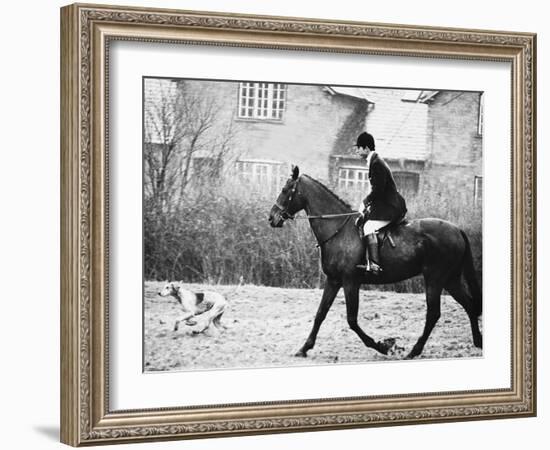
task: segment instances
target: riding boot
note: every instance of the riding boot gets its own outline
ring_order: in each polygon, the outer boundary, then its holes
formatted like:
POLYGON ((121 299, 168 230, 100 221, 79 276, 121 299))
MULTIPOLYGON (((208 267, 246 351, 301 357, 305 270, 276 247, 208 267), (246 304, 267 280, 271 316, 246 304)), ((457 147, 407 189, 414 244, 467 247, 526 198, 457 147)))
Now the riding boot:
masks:
POLYGON ((383 271, 379 263, 379 252, 378 241, 376 233, 371 233, 366 236, 367 260, 368 261, 367 266, 369 267, 369 271, 376 275, 383 271))
POLYGON ((377 262, 378 260, 378 244, 377 240, 376 233, 371 233, 371 234, 361 237, 365 247, 365 265, 357 265, 357 268, 362 269, 368 272, 376 275, 380 273, 382 269, 377 262))

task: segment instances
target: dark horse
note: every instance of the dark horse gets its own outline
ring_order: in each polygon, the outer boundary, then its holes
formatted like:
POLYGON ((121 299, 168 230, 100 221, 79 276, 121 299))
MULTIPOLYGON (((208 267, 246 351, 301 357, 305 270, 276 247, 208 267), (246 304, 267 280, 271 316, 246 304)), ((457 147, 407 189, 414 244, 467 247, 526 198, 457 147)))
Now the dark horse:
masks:
POLYGON ((425 326, 423 332, 409 354, 408 359, 420 355, 440 315, 440 296, 444 288, 464 308, 470 320, 474 346, 482 348, 482 337, 477 320, 482 312, 482 294, 475 275, 470 245, 466 234, 456 226, 446 221, 433 218, 406 221, 391 228, 391 236, 395 247, 386 242, 380 247, 380 262, 384 270, 380 275, 373 275, 355 267, 364 263, 364 248, 354 222, 353 212, 350 206, 322 184, 307 175, 299 176, 299 168, 294 166, 291 178, 287 181, 270 212, 269 221, 272 227, 282 227, 285 220, 292 219, 297 212, 305 210, 321 250, 322 268, 327 277, 321 301, 309 336, 297 355, 305 357, 310 349, 314 346, 319 329, 329 310, 338 291, 343 287, 345 296, 348 324, 367 346, 385 355, 394 346, 394 339, 377 342, 365 333, 358 323, 359 289, 362 283, 375 284, 393 283, 422 274, 425 282, 427 309, 425 326), (462 274, 467 282, 468 290, 462 285, 462 274))

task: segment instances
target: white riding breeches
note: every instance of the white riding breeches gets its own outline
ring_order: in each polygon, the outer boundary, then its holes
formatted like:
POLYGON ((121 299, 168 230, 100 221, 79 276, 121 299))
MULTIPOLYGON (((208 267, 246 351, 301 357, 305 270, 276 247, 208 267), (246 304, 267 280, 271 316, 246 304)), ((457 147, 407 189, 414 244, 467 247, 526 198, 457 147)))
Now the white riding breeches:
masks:
POLYGON ((366 236, 370 234, 374 233, 381 228, 389 224, 390 222, 391 221, 375 220, 369 220, 364 224, 363 229, 364 235, 366 236))

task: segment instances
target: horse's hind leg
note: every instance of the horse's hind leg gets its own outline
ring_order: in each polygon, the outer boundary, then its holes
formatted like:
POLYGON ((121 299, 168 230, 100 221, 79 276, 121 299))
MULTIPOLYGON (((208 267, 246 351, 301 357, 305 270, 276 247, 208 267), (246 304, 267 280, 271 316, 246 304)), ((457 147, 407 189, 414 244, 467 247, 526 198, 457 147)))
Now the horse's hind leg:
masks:
POLYGON ((482 336, 479 327, 478 319, 475 305, 472 298, 467 292, 462 284, 460 276, 451 280, 445 287, 445 288, 449 293, 465 310, 470 320, 473 340, 475 346, 482 349, 482 336))
POLYGON ((432 331, 440 317, 440 303, 442 287, 437 284, 426 282, 426 295, 427 309, 425 326, 422 334, 407 357, 409 359, 420 355, 432 331))
POLYGON ((296 354, 295 356, 307 357, 307 353, 315 344, 316 338, 319 331, 320 327, 332 305, 335 298, 341 286, 341 282, 328 278, 327 278, 319 307, 315 317, 313 327, 306 341, 300 350, 296 354))
POLYGON ((347 318, 348 324, 353 331, 358 335, 366 346, 374 349, 381 353, 386 355, 389 349, 394 345, 395 341, 394 339, 389 339, 383 342, 376 342, 362 330, 358 324, 359 292, 359 285, 354 283, 352 284, 345 284, 344 289, 346 301, 347 318))

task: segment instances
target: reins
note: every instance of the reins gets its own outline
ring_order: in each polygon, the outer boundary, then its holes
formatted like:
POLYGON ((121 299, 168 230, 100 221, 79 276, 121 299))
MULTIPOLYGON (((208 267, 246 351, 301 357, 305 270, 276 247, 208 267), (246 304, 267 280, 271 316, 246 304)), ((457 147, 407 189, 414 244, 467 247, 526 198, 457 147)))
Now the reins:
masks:
POLYGON ((340 217, 357 215, 360 214, 358 211, 353 211, 355 212, 345 213, 334 214, 316 215, 310 215, 294 217, 294 220, 305 219, 327 219, 340 217))
POLYGON ((332 239, 339 234, 346 225, 352 216, 360 214, 357 210, 356 212, 344 213, 333 214, 315 215, 310 215, 295 217, 293 218, 294 220, 299 219, 329 219, 342 217, 346 217, 346 218, 333 234, 332 234, 327 238, 317 243, 316 247, 320 248, 332 239))
MULTIPOLYGON (((291 220, 308 219, 329 219, 342 217, 346 217, 346 218, 334 233, 333 233, 327 238, 322 241, 317 243, 316 247, 320 248, 332 239, 341 232, 348 222, 351 217, 360 214, 358 211, 355 211, 347 213, 325 214, 319 215, 309 215, 297 217, 293 214, 288 213, 287 207, 284 207, 278 203, 275 205, 280 209, 280 213, 284 220, 291 219, 291 220)), ((295 194, 297 187, 300 178, 298 178, 293 185, 290 193, 286 201, 287 206, 291 203, 292 198, 295 194)))
POLYGON ((325 244, 328 242, 342 231, 342 230, 346 225, 350 219, 351 218, 351 214, 342 214, 348 216, 343 222, 341 226, 331 235, 327 238, 322 241, 317 243, 317 247, 320 248, 325 244))

